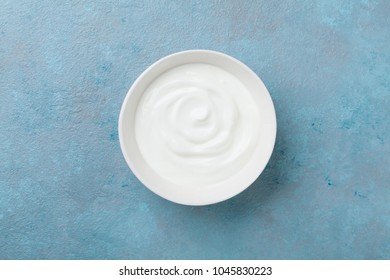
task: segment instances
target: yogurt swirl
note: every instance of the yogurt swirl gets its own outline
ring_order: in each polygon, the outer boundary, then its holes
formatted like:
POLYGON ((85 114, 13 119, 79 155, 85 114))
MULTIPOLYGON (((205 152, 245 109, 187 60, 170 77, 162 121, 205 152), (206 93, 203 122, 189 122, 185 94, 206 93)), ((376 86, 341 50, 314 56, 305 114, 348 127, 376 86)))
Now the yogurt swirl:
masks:
POLYGON ((249 92, 243 84, 232 74, 218 67, 206 64, 194 64, 183 65, 172 69, 155 79, 145 91, 137 108, 135 120, 135 132, 136 140, 142 155, 146 161, 155 172, 165 179, 175 184, 182 185, 188 185, 201 188, 226 180, 243 168, 252 154, 259 136, 259 113, 249 92))

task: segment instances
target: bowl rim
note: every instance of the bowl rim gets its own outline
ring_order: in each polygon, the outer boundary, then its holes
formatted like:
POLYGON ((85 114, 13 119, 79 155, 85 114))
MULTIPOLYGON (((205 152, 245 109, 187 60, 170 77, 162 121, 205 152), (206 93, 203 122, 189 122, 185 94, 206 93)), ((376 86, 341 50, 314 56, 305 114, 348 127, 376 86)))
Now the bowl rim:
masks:
MULTIPOLYGON (((159 59, 145 69, 137 78, 129 89, 122 103, 119 115, 118 124, 118 135, 122 154, 124 157, 127 164, 132 172, 143 185, 148 189, 159 196, 173 202, 184 205, 195 206, 200 206, 218 203, 229 199, 237 195, 250 187, 263 172, 271 157, 275 147, 277 131, 277 121, 274 103, 268 90, 261 79, 254 71, 241 61, 231 56, 221 52, 205 49, 191 49, 170 54, 159 59), (245 184, 245 186, 237 187, 237 191, 225 196, 221 195, 220 198, 201 202, 202 201, 191 202, 185 199, 173 198, 168 195, 155 186, 150 185, 138 171, 136 164, 129 155, 126 147, 122 128, 124 124, 124 114, 127 106, 132 95, 139 85, 142 80, 153 72, 156 67, 161 64, 178 56, 182 56, 194 54, 195 53, 200 55, 203 54, 218 56, 223 59, 229 60, 241 67, 261 83, 265 92, 268 96, 272 106, 271 111, 272 109, 272 134, 267 136, 272 142, 272 148, 266 150, 262 166, 258 168, 258 174, 249 184, 245 184)), ((149 84, 160 75, 169 70, 166 70, 159 73, 149 84)), ((174 65, 171 69, 179 66, 174 65)))

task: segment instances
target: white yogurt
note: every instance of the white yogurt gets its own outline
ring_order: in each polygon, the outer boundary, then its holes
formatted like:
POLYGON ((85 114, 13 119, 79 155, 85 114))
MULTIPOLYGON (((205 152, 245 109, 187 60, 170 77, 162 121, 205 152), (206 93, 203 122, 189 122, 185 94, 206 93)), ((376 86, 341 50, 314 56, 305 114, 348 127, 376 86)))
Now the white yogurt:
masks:
POLYGON ((218 67, 206 64, 197 64, 193 63, 171 69, 154 80, 146 90, 138 105, 135 120, 135 137, 141 153, 145 160, 155 172, 165 179, 175 184, 201 188, 209 186, 227 179, 235 174, 244 167, 253 153, 259 137, 259 113, 252 97, 242 82, 230 73, 218 67))

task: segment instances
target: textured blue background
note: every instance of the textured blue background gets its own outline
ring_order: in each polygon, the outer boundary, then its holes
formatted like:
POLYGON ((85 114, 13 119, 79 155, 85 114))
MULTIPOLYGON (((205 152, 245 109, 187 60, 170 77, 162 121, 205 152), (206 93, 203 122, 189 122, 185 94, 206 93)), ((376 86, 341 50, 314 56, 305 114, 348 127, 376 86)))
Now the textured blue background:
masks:
POLYGON ((0 259, 172 259, 254 258, 275 259, 390 259, 390 1, 340 1, 175 1, 53 1, 1 0, 0 8, 0 259), (130 85, 144 69, 156 60, 170 53, 193 48, 204 48, 225 52, 243 61, 263 79, 275 103, 278 119, 278 133, 275 151, 264 173, 248 190, 228 201, 207 207, 186 207, 166 201, 147 190, 133 175, 123 159, 118 142, 117 121, 121 104, 130 85))

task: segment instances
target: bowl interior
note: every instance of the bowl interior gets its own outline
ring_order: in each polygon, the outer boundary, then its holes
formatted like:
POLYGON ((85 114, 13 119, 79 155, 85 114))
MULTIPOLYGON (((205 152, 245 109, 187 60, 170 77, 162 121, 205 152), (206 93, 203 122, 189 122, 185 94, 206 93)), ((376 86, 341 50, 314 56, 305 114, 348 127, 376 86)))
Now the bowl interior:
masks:
POLYGON ((261 173, 265 167, 272 153, 276 135, 276 117, 274 107, 270 95, 259 77, 251 70, 241 62, 231 57, 221 53, 205 50, 194 50, 177 53, 163 58, 155 63, 142 73, 130 89, 123 103, 120 114, 118 131, 122 152, 129 166, 135 175, 144 185, 157 194, 167 199, 177 203, 189 205, 205 205, 223 201, 239 193, 248 187, 261 173), (189 187, 184 185, 177 185, 168 181, 156 173, 145 161, 138 147, 135 136, 135 116, 138 104, 144 92, 153 80, 168 70, 189 63, 199 63, 210 64, 222 68, 235 76, 247 87, 259 109, 261 124, 259 140, 251 158, 243 168, 227 180, 210 186, 189 187))

